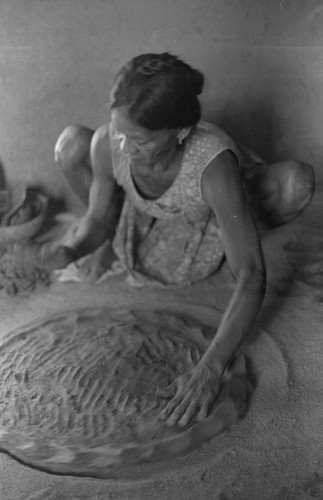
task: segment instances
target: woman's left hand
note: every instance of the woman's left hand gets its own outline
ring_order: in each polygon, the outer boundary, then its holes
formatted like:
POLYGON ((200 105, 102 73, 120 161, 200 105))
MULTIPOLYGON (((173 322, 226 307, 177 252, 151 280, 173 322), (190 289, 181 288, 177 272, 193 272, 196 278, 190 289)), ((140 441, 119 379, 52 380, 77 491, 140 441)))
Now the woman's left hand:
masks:
POLYGON ((172 398, 160 414, 160 419, 166 422, 166 424, 172 426, 177 424, 180 426, 186 426, 192 418, 196 415, 198 421, 205 419, 219 392, 220 381, 220 377, 214 367, 202 360, 191 370, 181 375, 170 385, 164 390, 158 392, 159 396, 165 398, 172 398))

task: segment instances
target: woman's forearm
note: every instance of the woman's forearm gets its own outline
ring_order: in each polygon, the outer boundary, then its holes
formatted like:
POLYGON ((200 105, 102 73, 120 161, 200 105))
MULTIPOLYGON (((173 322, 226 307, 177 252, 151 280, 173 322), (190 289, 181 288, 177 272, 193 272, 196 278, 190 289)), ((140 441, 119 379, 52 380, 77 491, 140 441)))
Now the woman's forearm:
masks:
POLYGON ((214 365, 220 376, 244 340, 252 326, 260 310, 264 298, 266 281, 265 272, 253 271, 242 271, 238 279, 236 289, 227 307, 214 338, 201 361, 209 362, 214 365))
POLYGON ((91 217, 86 215, 80 222, 76 229, 70 234, 68 234, 62 239, 61 244, 71 250, 73 254, 73 260, 76 260, 95 251, 98 248, 108 239, 112 239, 115 231, 115 227, 112 223, 108 225, 104 225, 91 217))

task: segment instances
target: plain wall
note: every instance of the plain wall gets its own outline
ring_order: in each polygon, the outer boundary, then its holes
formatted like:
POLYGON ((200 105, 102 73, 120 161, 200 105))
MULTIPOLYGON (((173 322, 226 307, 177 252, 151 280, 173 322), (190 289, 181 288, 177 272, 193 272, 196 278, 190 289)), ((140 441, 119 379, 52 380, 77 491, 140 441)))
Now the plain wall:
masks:
POLYGON ((40 184, 56 195, 67 196, 68 188, 54 161, 53 148, 60 132, 69 123, 79 123, 95 129, 107 119, 106 104, 113 76, 127 60, 140 53, 152 51, 171 51, 204 72, 207 79, 202 101, 205 118, 221 125, 237 140, 252 148, 269 162, 293 157, 314 164, 319 182, 323 175, 323 144, 322 135, 323 111, 323 1, 305 0, 21 0, 0 0, 0 156, 9 182, 18 180, 31 184, 40 184))

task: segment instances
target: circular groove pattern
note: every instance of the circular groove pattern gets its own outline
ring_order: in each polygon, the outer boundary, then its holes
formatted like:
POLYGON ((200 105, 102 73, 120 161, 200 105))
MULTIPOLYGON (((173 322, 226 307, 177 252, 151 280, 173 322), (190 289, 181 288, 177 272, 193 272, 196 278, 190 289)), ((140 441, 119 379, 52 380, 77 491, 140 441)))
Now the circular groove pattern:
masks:
POLYGON ((108 477, 115 476, 120 468, 142 462, 159 460, 189 451, 210 437, 226 430, 244 413, 246 396, 248 386, 243 362, 228 376, 211 416, 201 423, 192 422, 186 429, 170 428, 157 419, 165 401, 156 398, 156 389, 166 387, 180 374, 192 368, 199 360, 207 345, 201 328, 189 323, 179 316, 159 312, 95 309, 67 312, 10 333, 0 343, 0 447, 30 465, 53 472, 108 477))

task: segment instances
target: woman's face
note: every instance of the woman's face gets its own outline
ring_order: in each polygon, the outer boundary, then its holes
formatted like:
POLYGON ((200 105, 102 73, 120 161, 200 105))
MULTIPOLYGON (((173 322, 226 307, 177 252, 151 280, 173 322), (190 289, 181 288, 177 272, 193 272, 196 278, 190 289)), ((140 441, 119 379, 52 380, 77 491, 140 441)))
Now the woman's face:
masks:
POLYGON ((121 149, 130 156, 132 163, 138 163, 153 164, 158 161, 173 148, 176 146, 178 130, 172 129, 150 130, 142 127, 130 119, 126 109, 121 107, 113 109, 111 113, 111 118, 113 127, 119 136, 121 149))

